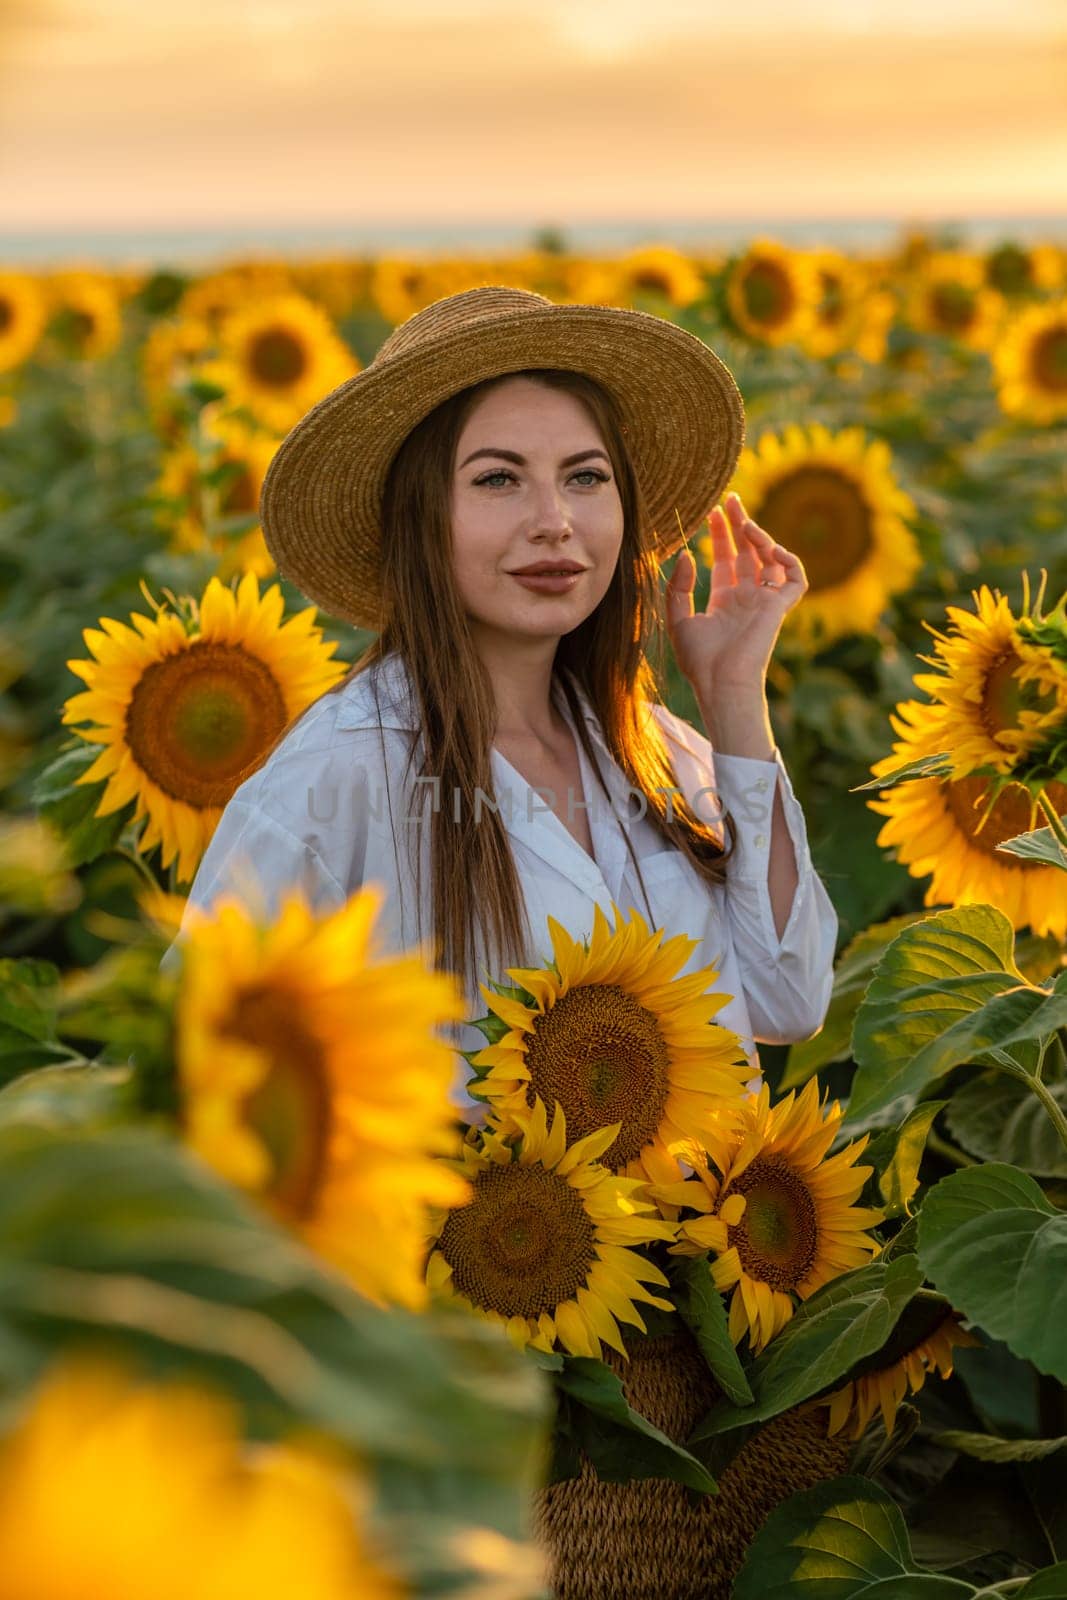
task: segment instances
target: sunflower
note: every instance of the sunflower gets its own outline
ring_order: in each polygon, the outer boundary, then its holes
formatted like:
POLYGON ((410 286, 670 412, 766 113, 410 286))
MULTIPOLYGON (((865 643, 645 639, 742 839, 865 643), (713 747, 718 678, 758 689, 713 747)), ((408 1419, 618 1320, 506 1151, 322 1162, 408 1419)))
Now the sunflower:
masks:
POLYGON ((706 992, 718 974, 712 966, 677 976, 698 942, 681 934, 663 941, 663 929, 651 933, 637 909, 630 909, 627 920, 614 905, 615 929, 596 906, 591 941, 579 945, 551 915, 546 919, 554 953, 554 965, 535 969, 509 969, 509 976, 530 996, 527 1001, 480 986, 487 1005, 508 1031, 469 1059, 482 1079, 469 1087, 487 1100, 501 1126, 521 1127, 536 1099, 561 1105, 573 1137, 581 1139, 614 1123, 618 1132, 600 1157, 605 1166, 633 1177, 679 1178, 678 1156, 717 1147, 723 1127, 730 1127, 752 1072, 737 1035, 712 1020, 730 996, 706 992))
POLYGON ((339 1450, 296 1441, 246 1447, 236 1404, 227 1396, 188 1380, 149 1381, 115 1361, 76 1353, 53 1366, 20 1403, 9 1432, 0 1438, 0 1600, 77 1600, 106 1595, 109 1600, 188 1600, 226 1600, 255 1595, 265 1600, 297 1593, 305 1600, 385 1600, 402 1592, 364 1545, 360 1525, 368 1493, 339 1450))
POLYGON ((960 1317, 939 1295, 923 1290, 908 1305, 886 1346, 860 1364, 842 1387, 812 1403, 808 1409, 828 1408, 827 1433, 830 1437, 845 1430, 845 1437, 858 1440, 865 1432, 876 1410, 880 1410, 887 1435, 892 1432, 899 1406, 908 1393, 919 1392, 930 1370, 947 1379, 953 1372, 953 1349, 980 1346, 981 1340, 962 1327, 960 1317))
POLYGON ((998 402, 1004 413, 1041 425, 1057 423, 1067 417, 1067 296, 1051 302, 1029 306, 1006 323, 1002 337, 992 351, 998 402))
POLYGON ((302 295, 292 292, 253 301, 232 311, 220 322, 218 359, 203 362, 198 375, 221 386, 226 392, 228 405, 246 409, 257 423, 280 434, 287 432, 318 400, 359 372, 358 361, 336 331, 325 311, 302 295))
POLYGON ((422 1273, 428 1207, 460 1203, 470 1190, 439 1156, 455 1154, 458 1139, 450 1097, 455 1052, 433 1030, 463 1016, 463 1000, 450 975, 428 971, 417 955, 374 960, 373 927, 383 892, 374 884, 362 888, 335 912, 317 918, 297 893, 287 896, 274 922, 265 926, 233 899, 218 901, 211 916, 195 913, 183 946, 177 1053, 183 1128, 189 1144, 227 1179, 248 1190, 315 1249, 344 1269, 365 1296, 419 1308, 425 1297, 422 1273))
POLYGON ((34 351, 44 331, 48 316, 48 301, 39 279, 31 275, 0 270, 0 372, 8 372, 20 367, 34 351))
POLYGON ((557 1103, 550 1131, 544 1103, 537 1098, 521 1132, 505 1135, 488 1126, 467 1141, 457 1167, 473 1185, 473 1199, 448 1213, 433 1234, 426 1279, 433 1292, 455 1300, 503 1327, 516 1345, 551 1351, 557 1341, 571 1354, 600 1358, 602 1342, 626 1355, 618 1324, 624 1321, 646 1331, 636 1300, 670 1311, 673 1304, 645 1287, 649 1282, 667 1288, 667 1277, 633 1247, 676 1237, 674 1224, 659 1219, 639 1180, 617 1176, 599 1162, 619 1130, 614 1124, 567 1145, 566 1116, 557 1103))
POLYGON ((652 245, 630 252, 614 261, 615 288, 619 304, 631 305, 646 297, 654 303, 666 302, 671 308, 684 308, 702 298, 705 292, 704 279, 688 256, 668 245, 652 245))
POLYGON ((181 318, 205 323, 216 334, 226 318, 251 301, 290 292, 294 287, 292 274, 286 263, 249 260, 228 265, 204 274, 188 285, 183 294, 178 308, 181 318))
POLYGON ((868 269, 860 262, 835 250, 820 250, 809 253, 819 279, 819 295, 814 325, 800 342, 808 354, 821 359, 853 352, 872 364, 883 360, 890 326, 895 314, 895 303, 891 294, 873 287, 868 269))
POLYGON ((74 729, 80 738, 106 747, 77 783, 109 780, 96 814, 103 817, 136 800, 133 820, 149 819, 138 846, 144 852, 160 844, 164 869, 176 859, 178 881, 189 883, 230 796, 290 721, 344 674, 346 664, 330 660, 337 643, 324 643, 311 606, 281 624, 284 598, 276 584, 259 596, 257 578, 248 573, 234 591, 211 578, 191 622, 160 604, 154 620, 134 612, 133 627, 102 617, 101 630, 83 629, 85 643, 95 660, 69 660, 66 665, 89 686, 66 701, 61 719, 66 723, 92 722, 91 729, 74 729))
MULTIPOLYGON (((905 591, 922 564, 922 556, 905 519, 915 514, 915 505, 894 479, 890 449, 883 440, 867 440, 863 429, 851 427, 834 434, 817 422, 806 430, 795 424, 787 425, 782 436, 765 431, 755 449, 743 449, 730 488, 739 494, 750 516, 802 560, 810 588, 785 624, 806 648, 818 648, 848 634, 868 631, 874 627, 892 595, 905 591)), ((704 534, 697 545, 709 567, 713 558, 711 538, 704 534)))
POLYGON ((1007 598, 983 585, 973 594, 977 615, 951 605, 946 610, 954 630, 949 636, 924 623, 937 642, 935 657, 919 657, 940 670, 933 674, 915 674, 914 683, 946 710, 938 725, 952 759, 952 777, 961 779, 980 767, 993 767, 1000 775, 1014 771, 1030 753, 1044 747, 1056 733, 1067 733, 1067 662, 1050 651, 1023 641, 1007 598))
POLYGON ((205 359, 212 345, 212 332, 206 321, 187 317, 178 320, 158 322, 145 338, 139 354, 141 379, 153 427, 163 439, 173 442, 184 438, 188 419, 187 403, 176 391, 176 386, 194 376, 198 364, 205 359))
POLYGON ((106 275, 81 271, 54 273, 49 280, 47 290, 51 304, 50 324, 64 348, 80 360, 95 360, 111 353, 119 344, 122 334, 121 299, 106 275))
POLYGON ((994 248, 985 255, 984 262, 985 279, 989 286, 1005 296, 1017 296, 1061 288, 1063 281, 1063 265, 1055 246, 1038 244, 1026 248, 1009 241, 994 248))
MULTIPOLYGON (((1042 825, 1043 819, 1027 787, 1010 781, 990 804, 990 788, 998 779, 973 773, 960 779, 921 778, 889 788, 881 799, 867 799, 868 808, 889 818, 877 836, 878 847, 895 849, 898 860, 914 878, 932 874, 923 905, 992 904, 1004 912, 1017 930, 1029 926, 1037 936, 1067 937, 1067 881, 1061 869, 996 851, 996 844, 1042 825)), ((893 745, 893 753, 871 766, 873 776, 881 776, 912 760, 949 750, 945 708, 908 700, 899 704, 889 720, 900 737, 893 745)), ((1059 815, 1067 811, 1067 785, 1052 781, 1044 786, 1047 797, 1059 815)))
POLYGON ((919 331, 949 337, 978 350, 988 350, 995 341, 1004 310, 1004 297, 986 285, 982 259, 964 251, 934 251, 920 266, 906 293, 907 313, 912 326, 919 331))
POLYGON ((437 263, 421 261, 405 257, 383 256, 374 261, 371 271, 369 291, 371 299, 381 315, 388 322, 397 326, 438 297, 437 263))
POLYGON ((181 511, 161 510, 160 517, 171 525, 172 547, 179 550, 212 550, 219 558, 217 574, 224 582, 233 576, 250 572, 261 578, 270 576, 276 569, 259 525, 233 537, 224 530, 214 531, 220 519, 257 514, 263 481, 279 443, 275 438, 252 430, 234 418, 218 415, 214 406, 206 406, 201 413, 200 447, 183 440, 165 455, 156 487, 156 495, 184 503, 181 511))
POLYGON ((867 1135, 826 1159, 843 1115, 838 1103, 820 1108, 817 1081, 811 1078, 797 1097, 795 1091, 772 1107, 766 1083, 746 1105, 744 1122, 717 1176, 706 1166, 698 1167, 694 1179, 662 1187, 664 1200, 700 1210, 705 1215, 679 1224, 679 1239, 671 1253, 693 1255, 712 1250, 711 1277, 719 1291, 730 1292, 729 1332, 736 1345, 747 1332, 753 1352, 759 1352, 793 1316, 796 1298, 805 1299, 841 1273, 867 1263, 881 1248, 866 1230, 882 1219, 882 1212, 853 1204, 874 1168, 854 1165, 868 1143, 867 1135))
POLYGON ((750 338, 776 346, 806 338, 815 327, 820 295, 820 281, 816 267, 810 258, 769 239, 758 239, 727 270, 724 287, 727 309, 736 327, 750 338))

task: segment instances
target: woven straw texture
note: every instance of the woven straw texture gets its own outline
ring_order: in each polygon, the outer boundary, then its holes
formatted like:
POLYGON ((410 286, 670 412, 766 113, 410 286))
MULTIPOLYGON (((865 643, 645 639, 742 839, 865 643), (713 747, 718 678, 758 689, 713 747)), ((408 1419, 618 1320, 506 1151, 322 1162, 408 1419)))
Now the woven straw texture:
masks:
POLYGON ((667 320, 641 312, 598 306, 560 305, 529 291, 489 285, 444 298, 416 313, 392 333, 368 366, 317 403, 283 440, 268 469, 261 493, 260 512, 266 544, 280 572, 326 613, 378 632, 384 621, 378 584, 381 501, 388 468, 410 429, 446 398, 484 379, 534 366, 585 372, 613 392, 622 411, 627 440, 648 506, 649 528, 662 559, 680 548, 679 518, 687 538, 702 523, 729 481, 744 440, 743 400, 728 369, 701 340, 667 320))
MULTIPOLYGON (((774 1507, 789 1495, 847 1471, 849 1445, 825 1437, 824 1419, 791 1411, 761 1427, 717 1478, 720 1493, 690 1503, 688 1489, 672 1480, 652 1479, 613 1484, 599 1479, 587 1459, 579 1477, 553 1484, 537 1493, 535 1507, 535 1535, 547 1555, 552 1593, 560 1600, 728 1600, 749 1543, 774 1507)), ((629 1404, 681 1444, 721 1394, 692 1337, 687 1332, 644 1339, 627 1336, 628 1363, 609 1350, 604 1357, 620 1376, 629 1404)))

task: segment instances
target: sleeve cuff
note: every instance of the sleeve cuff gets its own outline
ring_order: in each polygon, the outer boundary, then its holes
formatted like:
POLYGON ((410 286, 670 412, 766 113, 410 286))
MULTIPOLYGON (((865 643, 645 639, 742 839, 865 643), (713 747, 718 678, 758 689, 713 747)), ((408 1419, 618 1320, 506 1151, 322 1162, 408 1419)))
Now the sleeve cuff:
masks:
POLYGON ((735 876, 767 882, 776 781, 782 795, 784 813, 797 864, 798 877, 802 880, 812 868, 805 820, 779 749, 775 746, 772 759, 764 760, 715 752, 713 756, 715 788, 721 809, 729 811, 736 827, 736 840, 728 871, 735 876))

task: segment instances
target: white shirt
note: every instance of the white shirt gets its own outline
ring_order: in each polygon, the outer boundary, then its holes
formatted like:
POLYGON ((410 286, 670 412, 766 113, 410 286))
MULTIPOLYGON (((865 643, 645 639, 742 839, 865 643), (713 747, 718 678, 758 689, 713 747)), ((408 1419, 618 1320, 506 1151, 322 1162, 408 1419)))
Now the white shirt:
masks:
MULTIPOLYGON (((822 1027, 830 1000, 838 918, 810 857, 804 818, 777 746, 771 761, 714 753, 707 739, 667 709, 655 706, 682 792, 702 820, 716 821, 723 806, 733 814, 738 836, 724 885, 709 885, 643 816, 641 799, 610 754, 590 702, 572 677, 610 795, 606 800, 577 737, 576 744, 595 859, 578 843, 547 802, 495 748, 490 751, 494 795, 511 847, 535 942, 520 965, 547 965, 553 954, 546 918, 552 914, 576 940, 591 936, 596 904, 612 923, 612 900, 625 912, 636 906, 650 926, 699 940, 679 975, 710 965, 719 971, 711 987, 732 997, 714 1019, 738 1034, 757 1074, 756 1040, 781 1043, 806 1039, 822 1027), (798 883, 782 938, 775 931, 768 884, 772 807, 777 778, 797 863, 798 883), (645 903, 626 849, 625 829, 640 860, 651 905, 645 903)), ((377 882, 386 891, 375 927, 380 955, 410 950, 418 945, 413 849, 421 850, 423 948, 428 951, 432 936, 427 788, 413 786, 422 757, 410 683, 399 656, 394 653, 314 703, 259 770, 237 788, 224 810, 189 891, 189 906, 206 910, 225 891, 268 920, 276 914, 284 892, 298 888, 320 914, 340 907, 363 883, 377 882)), ((461 1116, 478 1121, 485 1109, 463 1091, 471 1068, 458 1054, 454 1097, 461 1116)), ((479 1030, 464 1022, 449 1035, 461 1050, 473 1051, 487 1042, 479 1030)), ((467 992, 469 1018, 485 1016, 487 1007, 476 985, 488 975, 482 966, 467 992)), ((190 921, 189 910, 161 966, 169 968, 190 921)), ((456 801, 442 792, 439 808, 455 810, 456 801)), ((576 732, 562 695, 559 710, 576 732)))

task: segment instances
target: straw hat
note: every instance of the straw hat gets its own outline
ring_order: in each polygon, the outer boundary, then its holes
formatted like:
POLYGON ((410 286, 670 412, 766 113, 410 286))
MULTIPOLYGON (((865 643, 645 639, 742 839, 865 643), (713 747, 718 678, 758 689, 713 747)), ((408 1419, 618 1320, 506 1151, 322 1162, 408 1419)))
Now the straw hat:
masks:
POLYGON ((560 368, 587 374, 612 392, 620 409, 633 462, 646 500, 655 548, 662 559, 674 552, 688 536, 710 512, 732 475, 744 438, 743 400, 728 368, 701 340, 669 321, 643 312, 593 305, 556 304, 540 294, 502 286, 484 286, 440 299, 413 315, 387 338, 371 363, 316 404, 285 437, 272 460, 261 490, 260 513, 266 543, 279 571, 326 613, 378 632, 382 625, 379 583, 380 511, 387 470, 408 432, 443 400, 480 381, 526 368, 560 368))

